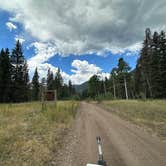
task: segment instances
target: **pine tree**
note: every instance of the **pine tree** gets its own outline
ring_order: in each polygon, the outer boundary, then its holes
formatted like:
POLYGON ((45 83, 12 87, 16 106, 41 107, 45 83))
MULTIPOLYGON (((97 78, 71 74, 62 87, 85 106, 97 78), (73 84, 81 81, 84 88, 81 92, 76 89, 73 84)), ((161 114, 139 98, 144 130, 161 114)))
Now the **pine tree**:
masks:
POLYGON ((6 50, 2 49, 1 53, 0 54, 0 95, 1 93, 0 98, 0 102, 8 102, 10 101, 11 91, 11 70, 10 55, 8 47, 6 50))
POLYGON ((117 68, 113 68, 111 72, 110 80, 113 88, 113 94, 115 100, 117 96, 116 93, 116 82, 117 72, 117 68))
POLYGON ((54 83, 54 88, 57 92, 57 97, 60 98, 64 95, 62 94, 63 90, 63 81, 60 71, 59 67, 58 69, 55 76, 54 83))
POLYGON ((142 50, 141 51, 140 57, 138 60, 134 74, 135 84, 135 88, 136 92, 140 94, 142 93, 146 97, 160 98, 164 98, 166 95, 166 83, 165 85, 166 79, 166 41, 165 32, 163 31, 159 34, 155 31, 152 38, 150 29, 147 29, 145 38, 142 50))
POLYGON ((4 88, 4 73, 5 75, 4 71, 4 67, 5 69, 4 65, 4 61, 5 53, 3 48, 0 53, 0 102, 3 102, 4 88))
POLYGON ((39 98, 40 86, 39 81, 39 77, 37 68, 36 67, 33 78, 32 79, 32 96, 33 100, 38 100, 39 98))
POLYGON ((27 63, 25 59, 23 54, 21 42, 20 44, 19 39, 16 43, 16 45, 12 52, 11 58, 12 68, 12 98, 13 102, 20 102, 27 101, 28 99, 29 81, 28 70, 27 63))
POLYGON ((159 76, 160 74, 160 80, 159 84, 160 88, 160 93, 161 91, 160 96, 162 98, 166 98, 166 36, 164 31, 162 31, 160 37, 160 71, 159 76))
POLYGON ((125 96, 127 100, 129 98, 128 94, 127 79, 128 75, 129 77, 129 72, 131 68, 129 66, 123 59, 124 58, 120 58, 118 63, 118 67, 117 72, 119 76, 120 79, 124 79, 123 80, 125 92, 125 96))
POLYGON ((50 90, 54 90, 54 77, 53 79, 54 75, 53 77, 53 72, 49 69, 48 68, 47 79, 47 89, 50 90))
POLYGON ((109 88, 110 84, 109 80, 106 76, 105 78, 105 82, 106 92, 107 94, 109 92, 109 88))
POLYGON ((151 69, 151 59, 152 52, 151 48, 153 43, 151 33, 151 31, 148 27, 145 32, 145 38, 143 44, 143 48, 141 50, 140 54, 140 58, 139 58, 137 63, 136 68, 135 74, 136 78, 137 81, 135 81, 136 83, 135 88, 136 86, 136 90, 139 94, 136 95, 147 98, 145 97, 152 97, 152 91, 151 78, 152 74, 150 69, 151 69))
POLYGON ((70 79, 68 83, 69 95, 72 96, 73 94, 73 86, 71 81, 70 79))
POLYGON ((23 101, 28 101, 29 99, 29 88, 30 90, 29 78, 28 67, 26 59, 24 62, 23 69, 23 77, 22 75, 23 83, 23 93, 24 91, 23 101))
POLYGON ((71 97, 70 90, 69 91, 69 86, 66 84, 65 83, 62 87, 62 93, 60 97, 62 99, 67 99, 71 97))
POLYGON ((95 76, 92 76, 88 82, 88 91, 90 92, 88 92, 90 96, 94 98, 95 97, 97 97, 100 93, 100 88, 101 86, 99 78, 97 75, 93 75, 95 76))
POLYGON ((129 97, 133 99, 137 98, 136 97, 136 93, 135 82, 135 77, 134 79, 135 74, 135 70, 133 70, 129 72, 128 75, 127 79, 128 85, 128 89, 129 97))
POLYGON ((149 69, 150 77, 151 78, 150 81, 152 93, 152 97, 155 98, 156 98, 160 97, 161 93, 159 83, 161 78, 160 77, 160 42, 159 44, 160 40, 160 37, 158 33, 156 32, 154 32, 153 39, 153 44, 151 46, 151 56, 149 60, 150 61, 150 65, 149 69))

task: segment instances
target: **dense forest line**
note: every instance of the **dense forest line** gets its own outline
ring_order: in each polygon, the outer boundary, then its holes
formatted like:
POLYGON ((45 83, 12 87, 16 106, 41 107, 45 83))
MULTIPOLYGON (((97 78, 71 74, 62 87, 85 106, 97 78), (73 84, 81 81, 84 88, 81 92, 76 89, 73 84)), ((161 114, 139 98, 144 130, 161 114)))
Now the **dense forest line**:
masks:
POLYGON ((11 55, 8 48, 4 49, 1 50, 0 55, 0 102, 18 102, 35 101, 40 99, 41 97, 41 92, 43 88, 47 87, 48 90, 55 89, 57 90, 57 96, 59 99, 63 99, 70 98, 75 94, 75 90, 70 80, 68 84, 69 85, 64 84, 59 68, 55 75, 48 69, 47 79, 43 78, 42 78, 40 82, 39 77, 39 76, 37 68, 35 70, 34 75, 32 79, 32 81, 30 81, 28 71, 28 67, 27 62, 23 54, 21 42, 20 44, 19 39, 16 43, 15 48, 12 50, 11 55))
POLYGON ((47 78, 39 79, 39 75, 36 67, 32 81, 29 80, 28 68, 26 60, 23 54, 21 42, 17 41, 14 49, 10 53, 8 48, 6 49, 2 49, 0 53, 0 102, 21 102, 39 100, 41 95, 41 90, 44 86, 49 90, 57 89, 57 95, 58 99, 67 99, 71 98, 80 99, 91 98, 96 99, 102 97, 102 98, 127 99, 144 98, 142 99, 151 98, 166 98, 166 36, 164 31, 151 33, 151 31, 148 27, 145 32, 145 37, 141 51, 135 69, 131 71, 130 65, 126 63, 122 57, 118 60, 116 68, 115 66, 110 73, 110 78, 101 79, 99 75, 93 75, 87 83, 87 87, 82 92, 76 93, 74 86, 70 80, 68 85, 64 83, 63 79, 61 75, 60 68, 54 75, 52 71, 48 68, 47 78))
POLYGON ((105 78, 105 81, 101 80, 99 76, 95 75, 88 81, 89 88, 82 93, 83 97, 87 97, 89 96, 98 98, 103 96, 106 98, 129 99, 141 98, 143 99, 150 98, 154 99, 159 98, 166 98, 166 36, 164 31, 151 33, 151 31, 148 27, 145 32, 145 37, 141 51, 135 69, 131 71, 130 66, 125 62, 123 58, 120 58, 116 67, 112 69, 109 79, 105 78))

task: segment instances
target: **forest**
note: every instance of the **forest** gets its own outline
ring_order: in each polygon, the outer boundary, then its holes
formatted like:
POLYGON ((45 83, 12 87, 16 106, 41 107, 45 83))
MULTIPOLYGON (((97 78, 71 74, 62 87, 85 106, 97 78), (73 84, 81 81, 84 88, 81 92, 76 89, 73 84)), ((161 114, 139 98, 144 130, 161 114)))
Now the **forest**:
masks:
POLYGON ((145 32, 145 36, 140 54, 138 58, 136 66, 134 70, 132 70, 127 62, 125 62, 123 58, 120 58, 116 65, 112 70, 110 74, 110 79, 105 78, 105 80, 101 80, 98 75, 93 75, 88 82, 89 88, 83 92, 83 96, 86 97, 90 96, 93 97, 101 97, 119 99, 161 99, 166 98, 166 39, 165 32, 161 31, 160 33, 156 32, 152 33, 148 27, 145 32))
POLYGON ((49 90, 57 89, 57 97, 60 99, 68 98, 72 96, 75 92, 74 93, 74 88, 71 82, 70 80, 68 84, 69 85, 67 85, 63 83, 63 79, 60 72, 60 69, 58 69, 57 73, 53 74, 53 72, 48 69, 47 78, 42 78, 40 82, 38 71, 36 67, 35 71, 31 81, 29 78, 29 75, 27 62, 23 53, 21 44, 18 39, 16 43, 14 50, 13 48, 11 55, 8 48, 4 49, 1 50, 0 55, 0 102, 4 103, 7 102, 22 102, 33 101, 37 101, 41 99, 41 92, 43 88, 47 88, 49 90))
POLYGON ((101 79, 99 75, 92 76, 86 84, 86 88, 82 91, 78 93, 75 89, 75 87, 69 79, 68 84, 65 84, 61 74, 61 72, 59 68, 55 74, 48 68, 47 78, 40 78, 37 67, 35 71, 31 81, 29 78, 29 74, 27 62, 23 53, 22 46, 18 39, 15 46, 10 53, 8 48, 4 49, 3 47, 0 53, 0 103, 13 102, 20 102, 35 101, 40 100, 41 93, 41 89, 44 87, 50 90, 57 89, 57 95, 58 99, 84 99, 88 98, 95 99, 99 98, 112 99, 159 99, 166 98, 166 36, 164 31, 152 33, 148 27, 145 32, 145 37, 143 41, 142 48, 139 55, 135 69, 132 71, 130 65, 122 58, 119 59, 116 66, 111 70, 109 78, 101 79))

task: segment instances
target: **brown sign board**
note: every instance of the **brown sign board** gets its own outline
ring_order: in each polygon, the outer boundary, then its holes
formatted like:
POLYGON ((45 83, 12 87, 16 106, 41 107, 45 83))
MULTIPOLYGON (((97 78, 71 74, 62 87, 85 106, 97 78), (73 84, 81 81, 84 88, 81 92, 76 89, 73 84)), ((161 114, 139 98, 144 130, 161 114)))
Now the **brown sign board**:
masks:
POLYGON ((57 99, 56 94, 56 90, 46 90, 43 92, 43 96, 42 99, 46 101, 56 101, 57 99))
POLYGON ((46 91, 45 94, 46 92, 45 97, 47 101, 51 101, 55 100, 55 92, 54 91, 50 92, 52 91, 46 91))

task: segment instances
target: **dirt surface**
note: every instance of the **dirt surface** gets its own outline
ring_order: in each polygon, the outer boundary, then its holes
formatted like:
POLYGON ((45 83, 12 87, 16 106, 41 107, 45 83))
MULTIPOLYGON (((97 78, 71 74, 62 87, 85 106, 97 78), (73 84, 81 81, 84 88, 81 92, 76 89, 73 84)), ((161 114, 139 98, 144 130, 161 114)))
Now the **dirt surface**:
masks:
POLYGON ((104 159, 106 160, 108 166, 166 166, 166 144, 161 142, 156 136, 152 136, 143 129, 135 125, 121 119, 115 115, 102 109, 95 105, 83 102, 82 102, 73 128, 73 132, 71 132, 65 142, 65 147, 59 151, 57 158, 58 158, 58 165, 56 160, 55 165, 62 166, 86 166, 87 163, 96 163, 97 161, 98 154, 96 142, 96 136, 101 136, 103 144, 104 159))

